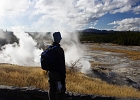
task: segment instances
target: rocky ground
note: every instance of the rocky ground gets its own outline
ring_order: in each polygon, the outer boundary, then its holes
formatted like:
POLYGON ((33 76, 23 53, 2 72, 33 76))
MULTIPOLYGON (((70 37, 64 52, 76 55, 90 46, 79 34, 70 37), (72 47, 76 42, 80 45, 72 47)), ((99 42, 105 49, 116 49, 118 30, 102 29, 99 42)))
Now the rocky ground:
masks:
MULTIPOLYGON (((95 66, 94 66, 93 70, 86 75, 88 75, 95 78, 99 78, 102 79, 102 80, 112 84, 123 85, 132 86, 137 89, 140 90, 140 78, 139 80, 140 74, 140 60, 133 60, 129 58, 123 53, 112 52, 99 50, 89 50, 89 51, 85 57, 87 59, 92 62, 99 64, 95 66)), ((140 51, 140 47, 138 46, 121 46, 109 44, 91 45, 89 43, 88 47, 101 48, 113 49, 124 50, 140 51)))
MULTIPOLYGON (((46 91, 41 90, 34 87, 22 87, 22 88, 10 86, 6 86, 0 85, 0 100, 48 100, 48 92, 46 91)), ((65 100, 140 100, 140 99, 136 98, 120 98, 105 96, 92 95, 80 94, 76 93, 66 92, 65 96, 65 100)))

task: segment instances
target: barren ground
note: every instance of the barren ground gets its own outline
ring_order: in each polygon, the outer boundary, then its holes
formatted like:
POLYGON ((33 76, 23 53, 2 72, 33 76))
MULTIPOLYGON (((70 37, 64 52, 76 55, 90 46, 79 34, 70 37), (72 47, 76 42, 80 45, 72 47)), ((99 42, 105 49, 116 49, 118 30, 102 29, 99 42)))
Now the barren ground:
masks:
POLYGON ((109 83, 111 83, 119 85, 125 85, 132 86, 138 89, 140 89, 140 78, 139 80, 140 74, 140 60, 134 60, 131 58, 129 58, 125 52, 121 53, 120 54, 119 50, 134 52, 140 52, 140 46, 123 46, 111 44, 84 44, 88 47, 86 48, 90 48, 84 58, 90 61, 92 65, 93 71, 88 74, 89 76, 93 77, 100 78, 105 81, 109 83), (111 51, 113 49, 118 50, 118 52, 115 52, 111 51), (105 50, 106 48, 107 50, 105 50), (108 49, 109 51, 107 51, 108 49), (103 48, 105 49, 102 49, 103 48))

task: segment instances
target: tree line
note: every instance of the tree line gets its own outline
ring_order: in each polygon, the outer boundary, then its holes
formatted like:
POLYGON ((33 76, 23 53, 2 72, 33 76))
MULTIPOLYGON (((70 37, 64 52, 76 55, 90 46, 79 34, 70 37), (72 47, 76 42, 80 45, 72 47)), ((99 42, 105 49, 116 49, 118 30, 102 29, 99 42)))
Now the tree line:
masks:
POLYGON ((85 33, 81 32, 80 35, 80 41, 83 42, 98 43, 110 43, 122 45, 129 45, 140 46, 140 32, 130 31, 113 31, 115 32, 103 33, 97 33, 87 32, 85 33))

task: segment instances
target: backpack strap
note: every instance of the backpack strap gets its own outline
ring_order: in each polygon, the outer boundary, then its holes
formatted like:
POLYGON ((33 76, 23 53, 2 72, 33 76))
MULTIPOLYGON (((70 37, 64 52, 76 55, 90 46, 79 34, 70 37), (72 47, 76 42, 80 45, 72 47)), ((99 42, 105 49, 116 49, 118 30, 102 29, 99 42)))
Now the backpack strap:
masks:
POLYGON ((48 46, 48 50, 49 48, 53 49, 59 46, 55 46, 51 45, 52 46, 48 46))
POLYGON ((58 46, 53 46, 52 49, 56 48, 58 46))
POLYGON ((53 49, 57 47, 57 46, 50 45, 46 48, 49 49, 51 49, 49 48, 53 49))

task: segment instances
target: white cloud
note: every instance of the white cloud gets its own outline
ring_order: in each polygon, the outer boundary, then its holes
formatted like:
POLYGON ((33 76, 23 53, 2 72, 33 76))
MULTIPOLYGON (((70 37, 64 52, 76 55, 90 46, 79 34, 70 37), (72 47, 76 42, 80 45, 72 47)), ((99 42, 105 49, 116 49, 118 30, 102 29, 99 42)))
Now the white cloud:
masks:
MULTIPOLYGON (((34 14, 44 14, 43 17, 45 19, 37 20, 43 22, 43 20, 47 23, 48 22, 50 22, 46 20, 49 19, 56 21, 57 23, 61 23, 58 25, 62 26, 65 25, 71 27, 69 26, 74 26, 75 28, 76 29, 82 25, 83 26, 91 22, 95 22, 99 20, 98 19, 104 15, 109 12, 110 13, 112 14, 119 13, 119 12, 122 13, 130 11, 132 11, 132 7, 134 4, 135 6, 137 2, 140 2, 137 0, 103 0, 97 1, 99 0, 71 0, 67 1, 65 0, 61 0, 61 2, 58 0, 40 0, 36 3, 35 7, 36 11, 34 11, 34 14)), ((56 26, 51 25, 53 28, 58 26, 54 25, 56 26)))
POLYGON ((43 18, 47 18, 45 19, 39 19, 39 21, 44 22, 41 20, 44 20, 46 23, 45 27, 46 27, 48 22, 50 21, 46 20, 49 19, 56 21, 60 25, 56 24, 53 25, 53 24, 55 22, 49 23, 48 27, 49 25, 53 27, 53 28, 62 26, 68 26, 68 27, 71 31, 72 27, 74 30, 81 26, 87 24, 89 22, 93 21, 93 22, 98 20, 98 18, 105 14, 104 13, 104 12, 99 13, 98 10, 99 9, 101 9, 102 5, 99 1, 99 5, 96 6, 96 2, 94 0, 84 1, 86 0, 82 0, 76 1, 78 0, 73 0, 69 1, 61 0, 61 2, 57 0, 51 0, 51 2, 45 0, 41 0, 37 2, 35 7, 37 10, 33 13, 38 14, 42 13, 44 14, 43 18))
MULTIPOLYGON (((5 20, 5 21, 1 23, 7 23, 7 21, 11 22, 6 25, 17 26, 18 24, 23 25, 29 27, 29 29, 36 30, 43 30, 45 31, 46 27, 50 27, 47 30, 51 30, 55 28, 57 29, 61 27, 63 29, 72 29, 74 30, 82 26, 82 27, 85 26, 91 22, 96 22, 100 19, 99 18, 108 13, 114 14, 119 12, 122 13, 132 11, 138 14, 139 12, 139 6, 134 8, 133 9, 134 4, 135 6, 139 0, 67 0, 69 1, 63 0, 31 0, 1 0, 0 7, 0 22, 1 20, 5 20)), ((0 24, 0 28, 2 25, 4 24, 0 24)))
POLYGON ((106 1, 104 0, 104 8, 102 8, 106 11, 114 14, 120 12, 125 12, 130 11, 131 6, 134 4, 131 0, 110 0, 106 1))
POLYGON ((111 23, 108 24, 111 25, 115 25, 114 28, 116 28, 118 30, 125 30, 129 31, 127 30, 136 31, 140 31, 140 18, 127 18, 125 19, 124 19, 120 21, 115 21, 111 23))
POLYGON ((7 15, 13 15, 25 12, 29 6, 30 3, 29 0, 1 0, 0 3, 0 15, 6 16, 7 15))
POLYGON ((33 23, 30 21, 34 21, 31 19, 35 19, 36 16, 33 16, 32 12, 35 10, 33 8, 37 0, 32 1, 28 0, 1 0, 0 3, 0 28, 5 29, 3 30, 10 29, 10 27, 15 26, 24 26, 29 27, 29 23, 33 23))
POLYGON ((135 7, 132 9, 134 13, 139 14, 140 14, 140 5, 136 7, 135 7))
POLYGON ((127 12, 131 10, 131 5, 127 5, 129 6, 125 6, 121 8, 114 10, 110 13, 114 14, 119 12, 122 13, 127 12))

